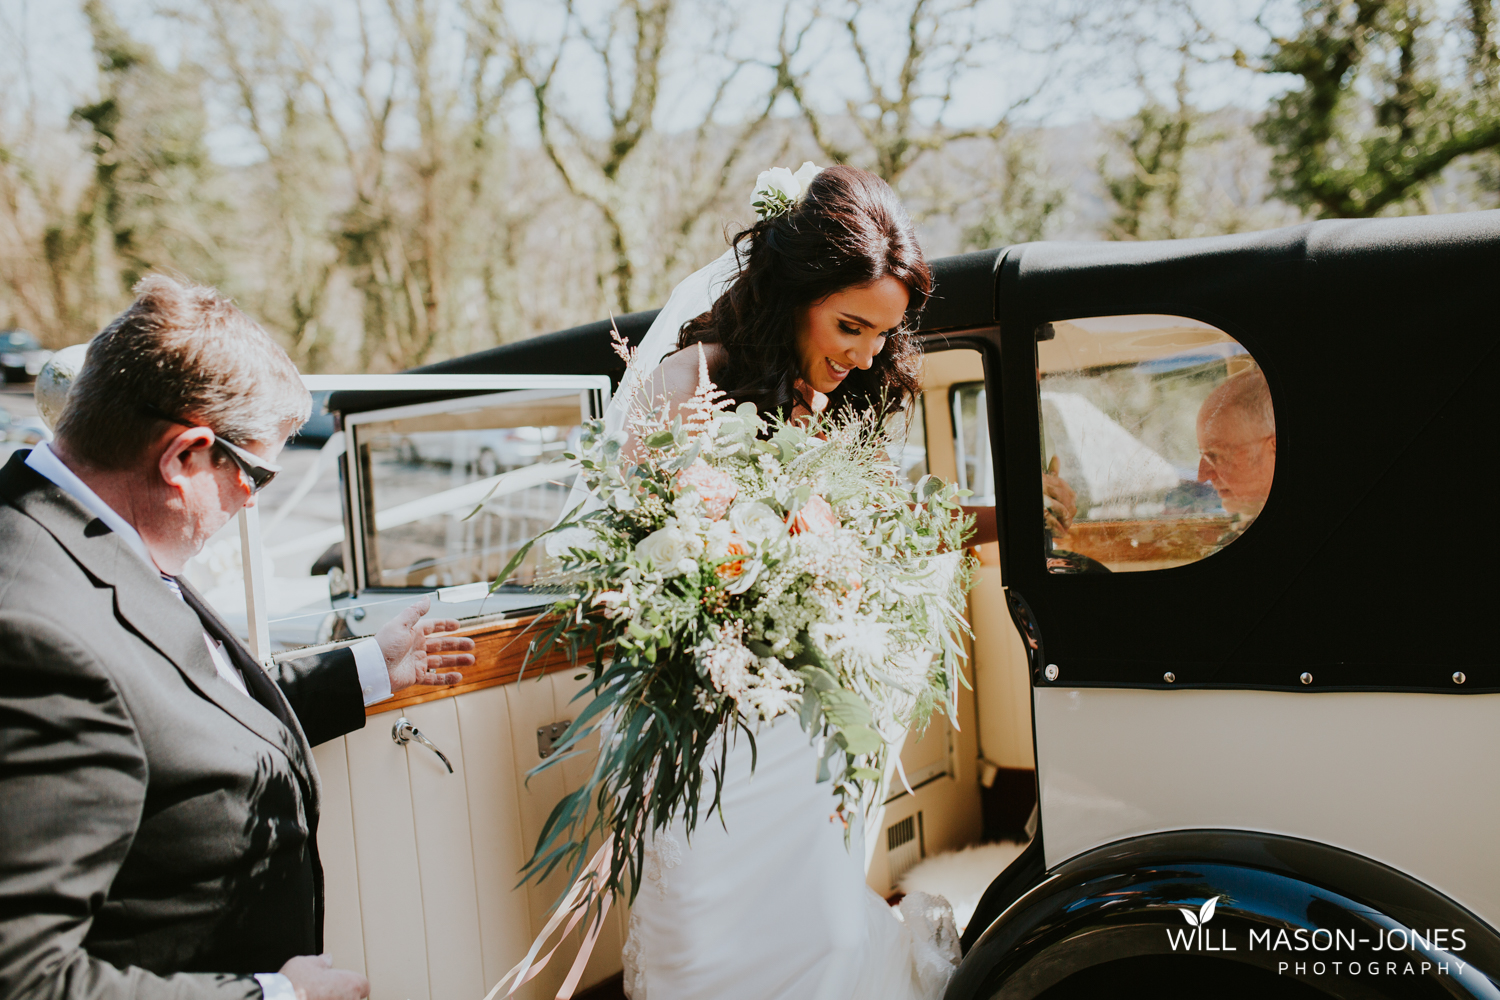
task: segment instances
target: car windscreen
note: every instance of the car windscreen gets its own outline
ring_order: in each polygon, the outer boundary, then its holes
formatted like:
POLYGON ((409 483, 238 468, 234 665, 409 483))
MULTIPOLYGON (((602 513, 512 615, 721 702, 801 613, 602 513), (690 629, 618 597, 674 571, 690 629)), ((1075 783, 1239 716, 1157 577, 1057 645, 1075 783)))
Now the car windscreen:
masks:
MULTIPOLYGON (((577 442, 581 427, 580 395, 577 390, 528 390, 366 413, 350 419, 352 475, 357 476, 361 533, 359 572, 363 588, 444 588, 493 581, 523 546, 563 515, 576 473, 576 464, 563 457, 577 442)), ((512 577, 513 586, 529 587, 538 581, 535 550, 512 577)))

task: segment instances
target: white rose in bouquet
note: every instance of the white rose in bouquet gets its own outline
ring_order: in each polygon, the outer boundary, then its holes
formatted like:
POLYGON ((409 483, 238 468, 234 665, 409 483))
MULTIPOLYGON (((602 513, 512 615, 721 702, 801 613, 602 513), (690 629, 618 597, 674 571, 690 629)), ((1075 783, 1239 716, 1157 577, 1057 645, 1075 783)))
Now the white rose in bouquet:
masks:
POLYGON ((750 540, 735 529, 733 525, 724 521, 718 521, 711 526, 705 538, 705 554, 713 558, 721 558, 731 555, 744 555, 747 551, 750 540))
POLYGON ((638 559, 658 569, 675 571, 678 564, 692 554, 692 547, 688 533, 682 530, 673 519, 669 519, 666 525, 641 539, 635 546, 635 553, 638 559))
POLYGON ((736 505, 730 510, 728 518, 736 533, 752 544, 762 544, 784 534, 786 530, 786 524, 778 514, 764 503, 753 501, 736 505))

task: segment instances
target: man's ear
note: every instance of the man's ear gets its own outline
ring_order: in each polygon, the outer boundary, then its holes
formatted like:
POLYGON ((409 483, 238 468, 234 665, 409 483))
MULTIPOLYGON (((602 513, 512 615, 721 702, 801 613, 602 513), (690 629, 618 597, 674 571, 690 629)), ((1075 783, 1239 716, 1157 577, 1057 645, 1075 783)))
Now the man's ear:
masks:
POLYGON ((193 467, 199 462, 211 462, 210 451, 215 441, 214 433, 206 427, 195 427, 175 433, 169 432, 162 443, 158 461, 158 471, 166 484, 179 490, 185 489, 188 477, 195 471, 193 467))

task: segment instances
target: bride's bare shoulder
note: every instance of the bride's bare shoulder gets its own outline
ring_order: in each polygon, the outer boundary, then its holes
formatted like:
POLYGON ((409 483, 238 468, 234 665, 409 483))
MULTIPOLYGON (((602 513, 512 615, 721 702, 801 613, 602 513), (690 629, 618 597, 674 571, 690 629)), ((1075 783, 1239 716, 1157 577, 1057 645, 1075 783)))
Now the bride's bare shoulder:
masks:
POLYGON ((655 392, 675 401, 680 401, 691 397, 698 387, 700 370, 699 349, 700 345, 712 377, 727 359, 727 353, 721 344, 704 343, 678 351, 664 359, 653 374, 652 382, 655 392))

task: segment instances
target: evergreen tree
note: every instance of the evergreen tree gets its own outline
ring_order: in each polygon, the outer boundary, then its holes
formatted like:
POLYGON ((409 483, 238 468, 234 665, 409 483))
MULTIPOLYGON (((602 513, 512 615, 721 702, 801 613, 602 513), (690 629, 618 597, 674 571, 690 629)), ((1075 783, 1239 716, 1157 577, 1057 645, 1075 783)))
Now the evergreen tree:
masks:
POLYGON ((1184 159, 1196 134, 1197 114, 1188 102, 1186 67, 1177 79, 1175 108, 1149 99, 1113 136, 1125 156, 1126 169, 1118 174, 1110 172, 1107 158, 1100 159, 1099 174, 1116 208, 1107 233, 1110 238, 1125 240, 1176 238, 1185 235, 1179 224, 1184 187, 1184 159))
POLYGON ((1319 216, 1341 218, 1374 216, 1419 199, 1444 170, 1461 158, 1500 150, 1500 86, 1494 31, 1496 0, 1466 0, 1462 16, 1445 24, 1425 0, 1302 0, 1302 28, 1294 38, 1275 38, 1263 71, 1295 75, 1302 83, 1275 100, 1257 130, 1274 151, 1272 172, 1278 196, 1319 216))

